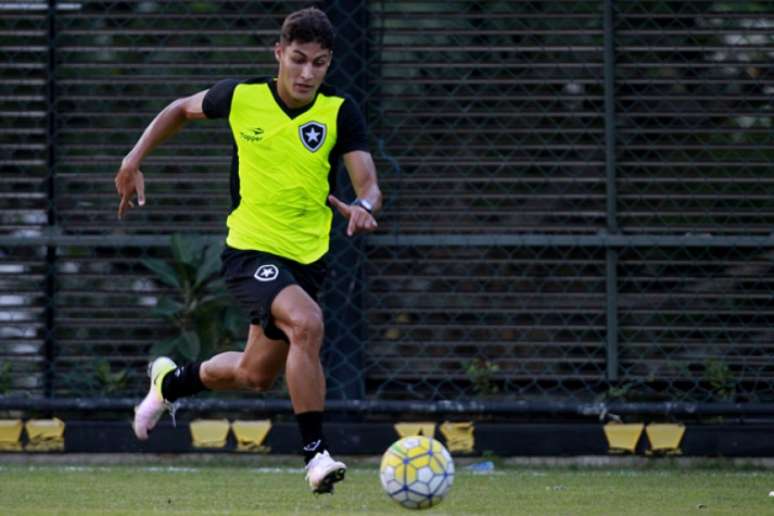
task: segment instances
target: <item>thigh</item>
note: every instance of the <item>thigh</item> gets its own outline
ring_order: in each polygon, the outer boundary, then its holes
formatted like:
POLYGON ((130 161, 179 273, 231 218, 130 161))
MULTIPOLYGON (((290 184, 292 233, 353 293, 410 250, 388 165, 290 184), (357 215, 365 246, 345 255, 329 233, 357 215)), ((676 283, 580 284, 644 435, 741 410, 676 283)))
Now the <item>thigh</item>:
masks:
POLYGON ((281 291, 275 298, 271 307, 272 317, 278 327, 286 334, 293 325, 300 321, 310 318, 314 318, 322 321, 322 312, 320 307, 316 301, 312 298, 308 292, 298 285, 290 285, 281 291))
POLYGON ((298 283, 291 269, 284 260, 271 254, 254 251, 241 251, 227 248, 222 255, 222 274, 229 292, 233 295, 242 307, 250 315, 251 324, 260 326, 268 338, 275 340, 286 338, 274 325, 271 312, 271 306, 276 296, 286 287, 298 283))
POLYGON ((271 306, 271 315, 275 325, 279 328, 284 335, 288 334, 293 325, 301 321, 319 321, 322 325, 323 319, 322 311, 317 301, 317 296, 326 275, 327 269, 324 258, 316 262, 304 265, 293 262, 287 262, 296 280, 296 284, 288 285, 277 294, 271 306))

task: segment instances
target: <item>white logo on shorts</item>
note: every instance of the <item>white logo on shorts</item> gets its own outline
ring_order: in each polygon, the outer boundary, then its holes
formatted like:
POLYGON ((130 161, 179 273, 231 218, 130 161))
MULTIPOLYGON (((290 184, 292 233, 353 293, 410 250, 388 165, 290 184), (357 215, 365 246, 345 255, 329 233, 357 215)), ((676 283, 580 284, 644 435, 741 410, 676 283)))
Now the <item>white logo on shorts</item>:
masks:
POLYGON ((266 264, 260 266, 256 271, 253 277, 259 281, 266 282, 272 281, 277 278, 278 274, 278 269, 275 265, 271 264, 266 264))

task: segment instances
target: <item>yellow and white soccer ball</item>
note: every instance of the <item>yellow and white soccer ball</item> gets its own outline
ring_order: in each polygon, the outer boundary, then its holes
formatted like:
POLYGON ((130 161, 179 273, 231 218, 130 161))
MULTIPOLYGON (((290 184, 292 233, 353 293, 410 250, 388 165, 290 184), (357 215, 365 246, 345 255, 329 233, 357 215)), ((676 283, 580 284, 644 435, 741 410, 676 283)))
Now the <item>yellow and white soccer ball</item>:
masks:
POLYGON ((388 495, 403 507, 411 509, 422 509, 431 507, 441 502, 448 492, 453 482, 455 470, 451 455, 439 441, 423 436, 404 437, 391 445, 382 458, 380 469, 381 484, 388 495))

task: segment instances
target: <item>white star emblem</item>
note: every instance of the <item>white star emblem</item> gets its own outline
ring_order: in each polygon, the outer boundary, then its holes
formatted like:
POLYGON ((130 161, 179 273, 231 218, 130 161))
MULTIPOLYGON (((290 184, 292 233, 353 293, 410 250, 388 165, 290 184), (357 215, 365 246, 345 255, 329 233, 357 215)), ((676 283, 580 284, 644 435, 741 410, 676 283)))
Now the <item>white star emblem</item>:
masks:
POLYGON ((315 152, 322 147, 326 139, 326 125, 315 121, 310 121, 298 127, 299 134, 299 138, 304 147, 311 152, 315 152))
POLYGON ((311 142, 317 142, 321 133, 315 131, 314 127, 311 127, 309 131, 305 134, 310 143, 311 142))
POLYGON ((271 264, 264 264, 259 267, 254 274, 254 278, 259 281, 264 282, 271 281, 275 279, 278 275, 278 269, 275 265, 271 264))

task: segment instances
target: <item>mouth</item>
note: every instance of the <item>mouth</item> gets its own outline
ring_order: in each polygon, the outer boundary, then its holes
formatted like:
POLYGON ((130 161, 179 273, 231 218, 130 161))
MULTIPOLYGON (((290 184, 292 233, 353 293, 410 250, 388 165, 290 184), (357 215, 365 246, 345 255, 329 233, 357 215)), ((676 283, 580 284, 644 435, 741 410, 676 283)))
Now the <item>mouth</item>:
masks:
POLYGON ((312 85, 302 84, 297 83, 294 85, 296 90, 302 93, 307 93, 311 92, 313 88, 312 85))

